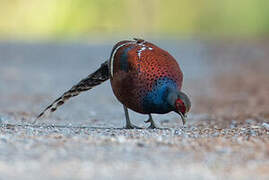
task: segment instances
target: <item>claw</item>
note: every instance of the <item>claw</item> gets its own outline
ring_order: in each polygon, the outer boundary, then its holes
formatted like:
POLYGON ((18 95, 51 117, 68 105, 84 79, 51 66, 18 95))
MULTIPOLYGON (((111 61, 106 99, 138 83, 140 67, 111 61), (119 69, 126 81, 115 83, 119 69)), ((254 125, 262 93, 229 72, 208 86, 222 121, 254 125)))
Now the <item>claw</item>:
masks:
POLYGON ((151 129, 158 129, 158 127, 153 123, 152 122, 148 128, 151 129))
POLYGON ((150 123, 151 122, 150 118, 144 121, 146 123, 150 123))
POLYGON ((151 115, 149 113, 149 117, 148 120, 145 121, 145 123, 151 123, 149 127, 147 128, 152 129, 158 128, 155 124, 153 120, 151 115))
POLYGON ((136 126, 132 124, 128 124, 130 125, 126 125, 125 128, 126 129, 143 129, 143 128, 136 126))

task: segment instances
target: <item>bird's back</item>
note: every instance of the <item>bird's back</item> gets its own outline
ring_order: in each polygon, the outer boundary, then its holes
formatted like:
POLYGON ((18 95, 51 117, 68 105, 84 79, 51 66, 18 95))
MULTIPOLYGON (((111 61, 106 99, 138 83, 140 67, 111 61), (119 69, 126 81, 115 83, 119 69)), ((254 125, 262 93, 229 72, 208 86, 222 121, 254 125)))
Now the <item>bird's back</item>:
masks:
POLYGON ((110 76, 112 88, 114 93, 120 102, 124 104, 127 107, 137 112, 146 114, 153 113, 166 113, 170 111, 169 106, 163 99, 169 88, 180 90, 181 88, 183 76, 179 66, 174 58, 169 53, 153 44, 142 40, 137 40, 133 41, 121 41, 115 45, 112 51, 109 64, 110 70, 110 76))

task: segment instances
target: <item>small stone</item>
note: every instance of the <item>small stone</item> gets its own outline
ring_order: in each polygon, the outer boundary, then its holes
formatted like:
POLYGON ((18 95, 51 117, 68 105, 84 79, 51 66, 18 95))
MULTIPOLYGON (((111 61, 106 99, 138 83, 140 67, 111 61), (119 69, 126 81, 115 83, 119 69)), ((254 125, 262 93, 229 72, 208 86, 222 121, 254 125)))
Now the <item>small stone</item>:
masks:
POLYGON ((175 130, 174 133, 174 135, 181 135, 182 134, 182 130, 178 129, 180 130, 175 130))
POLYGON ((264 122, 262 125, 264 127, 265 127, 266 130, 269 130, 269 124, 264 122))
POLYGON ((256 129, 262 128, 261 127, 256 125, 252 125, 251 128, 256 129))
POLYGON ((255 122, 255 120, 253 119, 246 119, 245 122, 249 124, 254 124, 255 122))
POLYGON ((230 128, 236 128, 238 125, 236 121, 234 120, 233 119, 230 125, 230 128))

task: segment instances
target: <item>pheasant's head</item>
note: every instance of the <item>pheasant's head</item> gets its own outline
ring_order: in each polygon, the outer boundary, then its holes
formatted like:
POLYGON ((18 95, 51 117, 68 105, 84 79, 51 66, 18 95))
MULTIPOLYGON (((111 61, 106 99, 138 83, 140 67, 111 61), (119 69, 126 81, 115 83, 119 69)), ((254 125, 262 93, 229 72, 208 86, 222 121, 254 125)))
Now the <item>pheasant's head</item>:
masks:
POLYGON ((178 95, 177 100, 176 98, 175 104, 176 112, 181 116, 183 124, 187 123, 186 122, 186 115, 189 111, 191 107, 191 103, 190 100, 186 94, 182 92, 179 92, 178 95))
POLYGON ((176 113, 178 113, 181 117, 183 124, 187 123, 186 122, 186 115, 189 111, 191 107, 191 103, 190 100, 186 94, 180 91, 177 92, 173 91, 170 94, 169 92, 168 101, 171 105, 176 113))

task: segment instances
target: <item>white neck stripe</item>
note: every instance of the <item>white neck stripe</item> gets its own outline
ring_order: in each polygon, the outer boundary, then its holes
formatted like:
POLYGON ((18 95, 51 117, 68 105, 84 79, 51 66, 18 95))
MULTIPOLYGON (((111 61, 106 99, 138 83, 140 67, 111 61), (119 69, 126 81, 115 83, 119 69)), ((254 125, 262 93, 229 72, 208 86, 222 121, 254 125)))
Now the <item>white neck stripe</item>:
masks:
POLYGON ((119 49, 120 48, 126 45, 131 44, 136 44, 137 41, 129 41, 131 42, 127 42, 122 44, 116 48, 114 50, 111 56, 110 61, 110 69, 111 77, 113 77, 113 71, 114 57, 116 53, 119 49))

